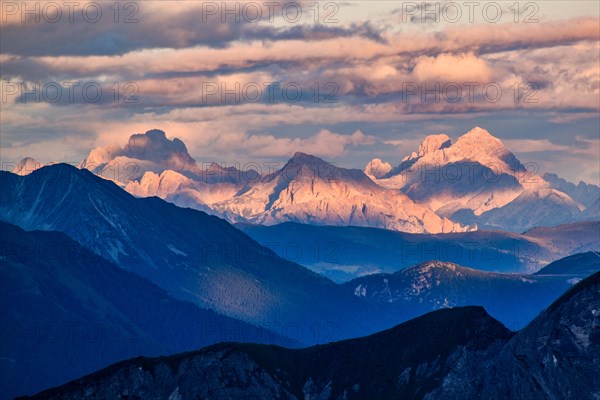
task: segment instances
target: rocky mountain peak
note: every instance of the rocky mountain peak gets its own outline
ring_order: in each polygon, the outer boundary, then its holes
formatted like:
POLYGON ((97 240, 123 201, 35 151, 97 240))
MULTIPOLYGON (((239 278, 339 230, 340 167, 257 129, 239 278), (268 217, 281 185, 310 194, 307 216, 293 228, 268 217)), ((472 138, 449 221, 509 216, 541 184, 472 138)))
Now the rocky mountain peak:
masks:
POLYGON ((439 134, 435 135, 429 135, 424 139, 419 147, 418 156, 421 157, 427 154, 446 148, 450 147, 452 143, 450 138, 445 134, 439 134))
POLYGON ((291 180, 302 177, 305 178, 339 178, 339 169, 334 165, 318 157, 301 152, 296 152, 293 156, 279 172, 284 178, 291 180))
POLYGON ((488 131, 482 128, 476 126, 472 129, 466 133, 459 137, 455 145, 460 146, 479 147, 483 149, 491 147, 505 149, 505 147, 501 140, 494 136, 488 131))
POLYGON ((11 172, 15 174, 23 176, 28 174, 42 167, 42 164, 30 157, 25 157, 17 163, 11 172))
POLYGON ((327 163, 327 162, 318 157, 298 151, 294 153, 293 157, 288 161, 291 163, 298 164, 302 164, 302 165, 306 164, 311 165, 309 164, 327 163))

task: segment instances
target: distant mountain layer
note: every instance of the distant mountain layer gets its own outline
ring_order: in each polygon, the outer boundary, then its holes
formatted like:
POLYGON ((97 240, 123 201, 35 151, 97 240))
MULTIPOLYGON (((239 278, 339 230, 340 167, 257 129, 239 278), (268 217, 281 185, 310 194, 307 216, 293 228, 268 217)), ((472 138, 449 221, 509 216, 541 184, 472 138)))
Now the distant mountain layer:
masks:
POLYGON ((536 273, 538 275, 550 275, 555 274, 570 275, 568 274, 577 275, 590 275, 599 270, 600 262, 600 252, 587 252, 585 253, 581 253, 566 257, 551 263, 536 273))
POLYGON ((393 311, 396 315, 405 320, 437 309, 470 305, 481 305, 495 318, 511 329, 521 329, 553 301, 573 285, 582 279, 600 270, 600 260, 595 253, 589 252, 568 257, 554 262, 535 275, 494 273, 467 268, 451 263, 432 261, 417 265, 392 274, 377 274, 360 277, 343 285, 346 289, 365 301, 393 311), (553 275, 542 275, 548 267, 553 275))
POLYGON ((446 261, 481 270, 503 272, 531 273, 560 258, 576 253, 600 250, 600 222, 580 222, 551 228, 539 228, 520 234, 497 231, 481 231, 438 235, 412 234, 372 228, 319 226, 291 223, 269 226, 241 224, 236 225, 250 236, 282 257, 302 264, 317 272, 338 282, 343 282, 371 273, 392 273, 410 266, 432 260, 446 261))
MULTIPOLYGON (((342 168, 310 155, 297 152, 282 168, 275 170, 270 165, 262 175, 252 167, 246 168, 230 166, 214 161, 198 163, 190 155, 184 143, 177 138, 169 139, 165 132, 156 129, 132 135, 125 146, 115 145, 93 149, 79 166, 114 181, 130 193, 142 197, 158 196, 177 205, 194 208, 226 218, 231 222, 259 223, 269 225, 286 222, 295 222, 326 225, 375 227, 414 233, 442 233, 474 230, 476 225, 481 229, 497 229, 519 232, 538 226, 551 226, 579 221, 600 219, 600 187, 582 182, 576 185, 550 173, 541 176, 536 173, 542 166, 521 163, 498 139, 484 129, 476 127, 454 141, 444 134, 426 136, 419 148, 395 167, 377 158, 369 162, 364 171, 342 168)), ((12 172, 23 174, 40 167, 34 160, 25 158, 12 172)))
POLYGON ((11 398, 17 395, 30 394, 71 380, 120 360, 139 355, 158 355, 189 350, 227 340, 273 343, 292 345, 294 343, 266 330, 197 307, 191 303, 176 300, 150 282, 120 268, 89 251, 67 236, 59 232, 25 231, 13 225, 0 221, 2 235, 0 247, 0 320, 2 335, 0 342, 0 398, 11 398))
POLYGON ((337 167, 316 157, 297 152, 292 159, 280 170, 266 176, 231 199, 214 204, 211 207, 232 221, 245 221, 270 225, 275 223, 288 221, 305 222, 321 225, 346 225, 371 226, 409 232, 425 232, 434 233, 467 231, 469 227, 463 227, 445 218, 440 218, 427 207, 417 204, 400 192, 388 190, 377 185, 360 170, 350 170, 337 167))
POLYGON ((115 180, 131 193, 141 197, 158 196, 179 205, 192 207, 224 217, 231 221, 243 221, 269 224, 288 221, 301 221, 320 224, 373 226, 411 232, 442 232, 463 231, 468 229, 438 216, 426 207, 416 204, 404 194, 378 186, 361 171, 339 168, 316 157, 298 152, 281 169, 261 177, 255 170, 240 171, 232 167, 226 168, 214 163, 200 166, 190 157, 184 144, 177 139, 169 140, 162 131, 153 130, 145 133, 133 135, 124 149, 116 146, 94 149, 80 165, 104 177, 115 180))
MULTIPOLYGON (((420 145, 419 150, 404 158, 401 164, 385 173, 373 177, 377 183, 387 188, 400 190, 418 203, 427 205, 438 214, 463 224, 478 225, 480 229, 498 229, 519 232, 538 226, 551 226, 583 220, 599 219, 600 210, 594 203, 600 196, 600 187, 580 182, 577 186, 553 174, 536 175, 541 166, 532 164, 524 165, 504 145, 501 141, 482 128, 476 127, 453 141, 445 134, 427 136, 420 145)), ((367 165, 366 172, 373 170, 373 165, 379 167, 384 162, 377 158, 367 165)))
POLYGON ((587 184, 581 181, 576 185, 561 178, 558 175, 550 173, 545 173, 542 178, 550 183, 552 187, 565 193, 582 204, 589 208, 600 198, 600 189, 598 186, 591 184, 587 184))
POLYGON ((28 230, 55 230, 65 233, 89 249, 125 269, 148 279, 175 297, 218 312, 295 338, 308 344, 361 335, 391 326, 394 322, 382 312, 369 308, 337 285, 297 264, 281 258, 223 220, 196 210, 181 208, 157 198, 135 198, 109 181, 100 178, 88 171, 63 164, 58 164, 39 169, 23 177, 1 171, 0 218, 28 230))
POLYGON ((296 350, 272 346, 225 343, 194 352, 162 358, 138 358, 120 363, 68 384, 37 395, 32 399, 104 399, 132 398, 149 400, 168 399, 188 400, 202 398, 297 399, 349 400, 358 399, 516 399, 550 400, 555 399, 594 399, 600 390, 600 329, 597 322, 600 317, 600 272, 579 283, 554 303, 528 326, 515 334, 509 331, 478 306, 440 310, 401 324, 394 328, 367 337, 296 350))

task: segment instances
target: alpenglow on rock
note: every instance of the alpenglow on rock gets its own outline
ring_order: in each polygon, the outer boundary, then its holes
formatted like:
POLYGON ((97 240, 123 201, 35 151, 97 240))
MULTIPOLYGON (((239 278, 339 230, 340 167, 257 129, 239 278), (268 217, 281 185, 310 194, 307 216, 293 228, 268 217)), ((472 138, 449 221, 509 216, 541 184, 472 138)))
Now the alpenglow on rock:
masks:
POLYGON ((263 176, 253 169, 243 170, 210 160, 199 164, 190 156, 184 143, 177 138, 169 139, 163 131, 155 130, 133 135, 124 147, 112 146, 94 149, 80 166, 115 182, 132 194, 142 197, 158 196, 179 206, 195 208, 226 219, 231 222, 246 222, 270 225, 289 221, 320 225, 351 225, 382 228, 413 233, 435 233, 456 232, 477 229, 498 229, 520 232, 538 226, 551 226, 585 220, 597 220, 600 214, 597 186, 581 184, 576 186, 547 174, 552 183, 535 174, 531 167, 523 164, 499 140, 484 129, 476 127, 460 137, 455 143, 445 134, 428 135, 416 151, 405 157, 396 168, 378 158, 369 162, 363 172, 339 167, 308 154, 298 153, 279 170, 263 176))
POLYGON ((583 211, 594 201, 597 187, 580 185, 578 190, 574 185, 554 179, 552 175, 543 175, 554 180, 550 183, 536 173, 540 166, 523 164, 504 145, 501 141, 482 128, 476 127, 463 135, 454 143, 444 134, 427 136, 417 151, 404 158, 401 164, 375 182, 390 189, 400 190, 417 202, 427 205, 438 214, 463 224, 476 225, 481 229, 500 229, 519 232, 538 226, 552 226, 576 221, 594 219, 583 211), (567 190, 584 201, 576 200, 563 190, 567 190))
MULTIPOLYGON (((386 189, 376 184, 362 171, 340 168, 316 157, 298 152, 279 170, 266 176, 260 176, 254 170, 242 171, 212 162, 200 166, 190 157, 184 144, 177 139, 169 140, 163 131, 154 130, 132 136, 124 148, 117 147, 99 148, 92 151, 80 166, 106 178, 112 179, 130 193, 140 197, 158 196, 179 206, 195 208, 224 218, 231 222, 247 222, 269 224, 291 221, 323 225, 351 225, 375 227, 417 233, 461 232, 473 229, 437 215, 425 206, 417 204, 404 194, 386 189)), ((392 166, 383 164, 375 166, 381 173, 392 166)))
POLYGON ((283 222, 302 222, 320 225, 349 225, 377 227, 415 233, 435 233, 468 231, 469 227, 459 225, 446 218, 441 218, 425 206, 417 204, 401 193, 385 189, 375 183, 361 170, 340 168, 319 158, 298 152, 282 169, 262 178, 261 180, 233 198, 213 205, 214 209, 236 222, 244 221, 270 225, 283 222))
POLYGON ((42 167, 42 164, 30 157, 25 157, 17 163, 11 172, 18 175, 23 176, 28 174, 42 167))

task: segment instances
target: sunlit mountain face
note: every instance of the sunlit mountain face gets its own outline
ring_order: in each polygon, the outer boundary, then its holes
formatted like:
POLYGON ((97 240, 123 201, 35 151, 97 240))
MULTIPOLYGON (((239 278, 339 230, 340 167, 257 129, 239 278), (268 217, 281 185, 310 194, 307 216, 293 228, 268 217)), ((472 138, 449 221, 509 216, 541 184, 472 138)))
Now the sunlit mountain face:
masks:
POLYGON ((0 15, 0 398, 189 400, 206 399, 492 399, 513 400, 597 399, 600 393, 600 97, 600 5, 596 2, 450 2, 326 1, 156 1, 86 2, 1 1, 0 15))

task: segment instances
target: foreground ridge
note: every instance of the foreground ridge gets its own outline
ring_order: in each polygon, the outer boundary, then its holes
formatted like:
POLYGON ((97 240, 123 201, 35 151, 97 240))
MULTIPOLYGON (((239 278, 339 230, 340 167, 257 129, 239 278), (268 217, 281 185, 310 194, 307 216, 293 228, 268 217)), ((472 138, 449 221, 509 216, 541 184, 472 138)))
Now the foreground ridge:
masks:
POLYGON ((193 352, 160 358, 138 358, 122 362, 63 386, 43 392, 28 399, 92 399, 130 397, 149 399, 177 398, 183 400, 200 398, 245 397, 267 399, 300 399, 304 398, 339 399, 391 398, 414 399, 467 399, 480 398, 503 399, 543 399, 566 398, 591 399, 600 388, 597 377, 600 372, 600 338, 598 324, 600 305, 600 272, 578 283, 523 330, 513 333, 488 315, 483 308, 471 306, 435 311, 382 332, 370 336, 302 349, 292 350, 279 347, 248 344, 224 343, 193 352))

